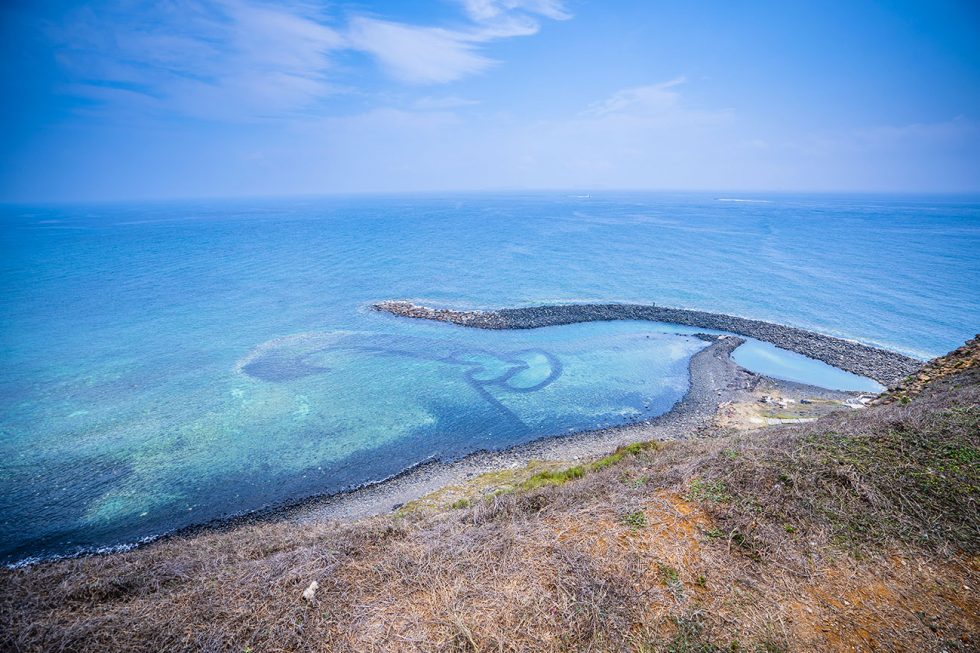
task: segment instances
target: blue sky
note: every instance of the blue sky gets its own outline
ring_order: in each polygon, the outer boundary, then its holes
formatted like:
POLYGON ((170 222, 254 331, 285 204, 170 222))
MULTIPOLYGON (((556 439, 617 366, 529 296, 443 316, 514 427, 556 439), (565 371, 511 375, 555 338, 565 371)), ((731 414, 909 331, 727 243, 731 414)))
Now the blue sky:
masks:
POLYGON ((980 192, 980 4, 973 2, 834 1, 466 0, 328 2, 241 0, 188 0, 77 2, 8 0, 0 7, 3 91, 0 168, 0 201, 42 201, 310 194, 347 192, 521 189, 620 189, 944 192, 980 192))

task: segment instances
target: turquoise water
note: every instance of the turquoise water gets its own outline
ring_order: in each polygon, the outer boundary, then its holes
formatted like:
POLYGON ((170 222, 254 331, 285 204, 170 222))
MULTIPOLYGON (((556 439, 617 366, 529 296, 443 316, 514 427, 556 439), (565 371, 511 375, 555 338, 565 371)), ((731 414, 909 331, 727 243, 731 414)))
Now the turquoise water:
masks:
MULTIPOLYGON (((668 410, 687 388, 687 361, 706 344, 678 329, 647 323, 594 323, 515 332, 480 331, 398 318, 367 310, 371 302, 394 297, 461 308, 576 301, 628 301, 705 309, 786 323, 926 357, 947 351, 975 333, 980 313, 980 202, 945 198, 751 196, 766 202, 723 202, 710 195, 623 194, 582 198, 545 193, 529 195, 404 196, 260 201, 1 208, 3 265, 0 271, 0 557, 7 560, 122 544, 188 525, 381 479, 429 458, 450 458, 552 435, 650 418, 668 410)), ((752 341, 734 354, 747 367, 785 378, 847 389, 874 389, 870 381, 752 341)))

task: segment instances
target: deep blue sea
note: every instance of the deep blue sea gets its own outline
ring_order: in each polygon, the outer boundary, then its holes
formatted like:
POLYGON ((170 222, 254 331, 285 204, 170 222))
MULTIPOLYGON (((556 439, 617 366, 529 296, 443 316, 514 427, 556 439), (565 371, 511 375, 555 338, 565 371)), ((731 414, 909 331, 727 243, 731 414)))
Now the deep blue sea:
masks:
MULTIPOLYGON (((684 330, 650 323, 592 323, 514 332, 482 331, 393 317, 368 310, 370 303, 391 298, 464 308, 590 301, 656 303, 768 319, 925 357, 945 353, 976 333, 980 324, 980 199, 961 198, 619 193, 376 197, 7 207, 0 208, 0 558, 6 562, 132 542, 192 524, 376 481, 425 460, 508 446, 546 436, 646 419, 667 411, 687 391, 687 359, 706 344, 684 330)), ((845 389, 874 390, 877 384, 770 346, 750 341, 735 353, 744 366, 781 377, 845 389)))

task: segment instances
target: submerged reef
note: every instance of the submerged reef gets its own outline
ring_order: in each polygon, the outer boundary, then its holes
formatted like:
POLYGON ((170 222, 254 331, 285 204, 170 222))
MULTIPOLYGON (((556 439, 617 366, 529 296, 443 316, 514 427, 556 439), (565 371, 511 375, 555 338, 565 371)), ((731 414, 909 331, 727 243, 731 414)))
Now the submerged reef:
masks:
POLYGON ((894 352, 798 328, 752 319, 703 311, 663 307, 652 304, 575 304, 464 311, 430 308, 407 301, 386 301, 374 304, 373 309, 400 316, 448 322, 462 326, 486 329, 525 329, 592 321, 637 320, 661 322, 724 331, 757 339, 829 364, 840 369, 870 378, 887 386, 895 384, 914 372, 922 365, 922 361, 894 352))
POLYGON ((333 332, 310 332, 272 339, 259 345, 236 363, 235 371, 260 381, 278 383, 330 372, 332 368, 316 364, 317 357, 344 352, 368 356, 400 357, 441 363, 452 369, 488 404, 506 418, 507 422, 522 433, 530 430, 520 417, 497 398, 490 390, 506 393, 531 393, 545 388, 561 376, 564 366, 554 354, 539 348, 528 348, 515 351, 493 351, 476 348, 465 348, 432 340, 398 337, 385 334, 366 334, 337 331, 333 332))

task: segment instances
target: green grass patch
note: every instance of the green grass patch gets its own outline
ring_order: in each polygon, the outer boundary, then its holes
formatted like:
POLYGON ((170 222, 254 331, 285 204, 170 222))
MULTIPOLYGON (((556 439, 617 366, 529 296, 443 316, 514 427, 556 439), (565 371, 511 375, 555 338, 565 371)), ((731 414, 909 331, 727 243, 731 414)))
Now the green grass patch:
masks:
POLYGON ((666 585, 676 585, 680 583, 679 574, 677 569, 662 563, 658 563, 658 568, 661 580, 666 585))
POLYGON ((754 456, 731 458, 722 452, 688 482, 685 498, 700 503, 718 522, 733 544, 758 556, 778 556, 788 534, 794 541, 805 542, 800 533, 825 532, 833 542, 856 555, 897 541, 928 548, 957 547, 969 553, 980 553, 980 541, 976 536, 976 507, 980 501, 980 408, 970 394, 967 402, 935 406, 946 398, 930 396, 931 405, 914 401, 909 409, 884 413, 875 420, 855 416, 827 431, 819 426, 803 427, 754 456))
POLYGON ((690 482, 686 498, 690 501, 702 502, 706 501, 717 502, 728 502, 731 498, 725 482, 721 480, 706 480, 695 478, 690 482))
POLYGON ((976 543, 974 528, 977 502, 980 497, 980 453, 977 436, 980 431, 980 406, 950 408, 939 413, 939 419, 918 428, 893 428, 871 435, 832 435, 808 440, 826 482, 833 479, 836 483, 819 494, 818 508, 836 527, 838 538, 847 541, 875 540, 889 536, 925 543, 950 538, 963 544, 976 543))
MULTIPOLYGON (((550 486, 560 486, 569 481, 581 478, 593 471, 598 471, 614 465, 629 456, 636 456, 643 452, 658 450, 661 446, 659 442, 651 441, 621 446, 613 453, 594 462, 561 469, 558 462, 530 461, 526 467, 487 472, 461 485, 444 488, 404 505, 396 514, 405 517, 411 512, 425 510, 463 509, 471 506, 482 498, 486 502, 492 501, 495 497, 550 486), (457 498, 461 492, 467 496, 452 500, 454 494, 457 498)), ((646 477, 632 477, 628 471, 624 471, 620 481, 637 489, 646 483, 646 477)))
POLYGON ((562 485, 571 480, 582 478, 586 472, 585 468, 581 466, 575 466, 560 470, 548 470, 535 474, 524 481, 519 485, 519 489, 526 491, 549 485, 562 485))
POLYGON ((628 456, 635 456, 645 451, 657 451, 661 446, 657 441, 647 441, 634 443, 618 447, 615 452, 600 459, 592 463, 591 468, 594 471, 599 471, 616 464, 628 456))
MULTIPOLYGON (((614 453, 604 457, 586 466, 579 465, 559 470, 546 470, 536 473, 525 480, 512 486, 499 490, 494 494, 501 494, 520 490, 525 491, 536 489, 545 486, 559 486, 571 480, 582 478, 590 471, 600 471, 618 463, 628 456, 635 456, 646 451, 653 451, 660 448, 660 444, 654 441, 635 443, 619 447, 614 453)), ((642 485, 646 479, 638 480, 638 485, 642 485)))
POLYGON ((642 510, 637 510, 626 513, 623 517, 623 523, 633 530, 636 530, 647 527, 648 523, 645 515, 642 510))

